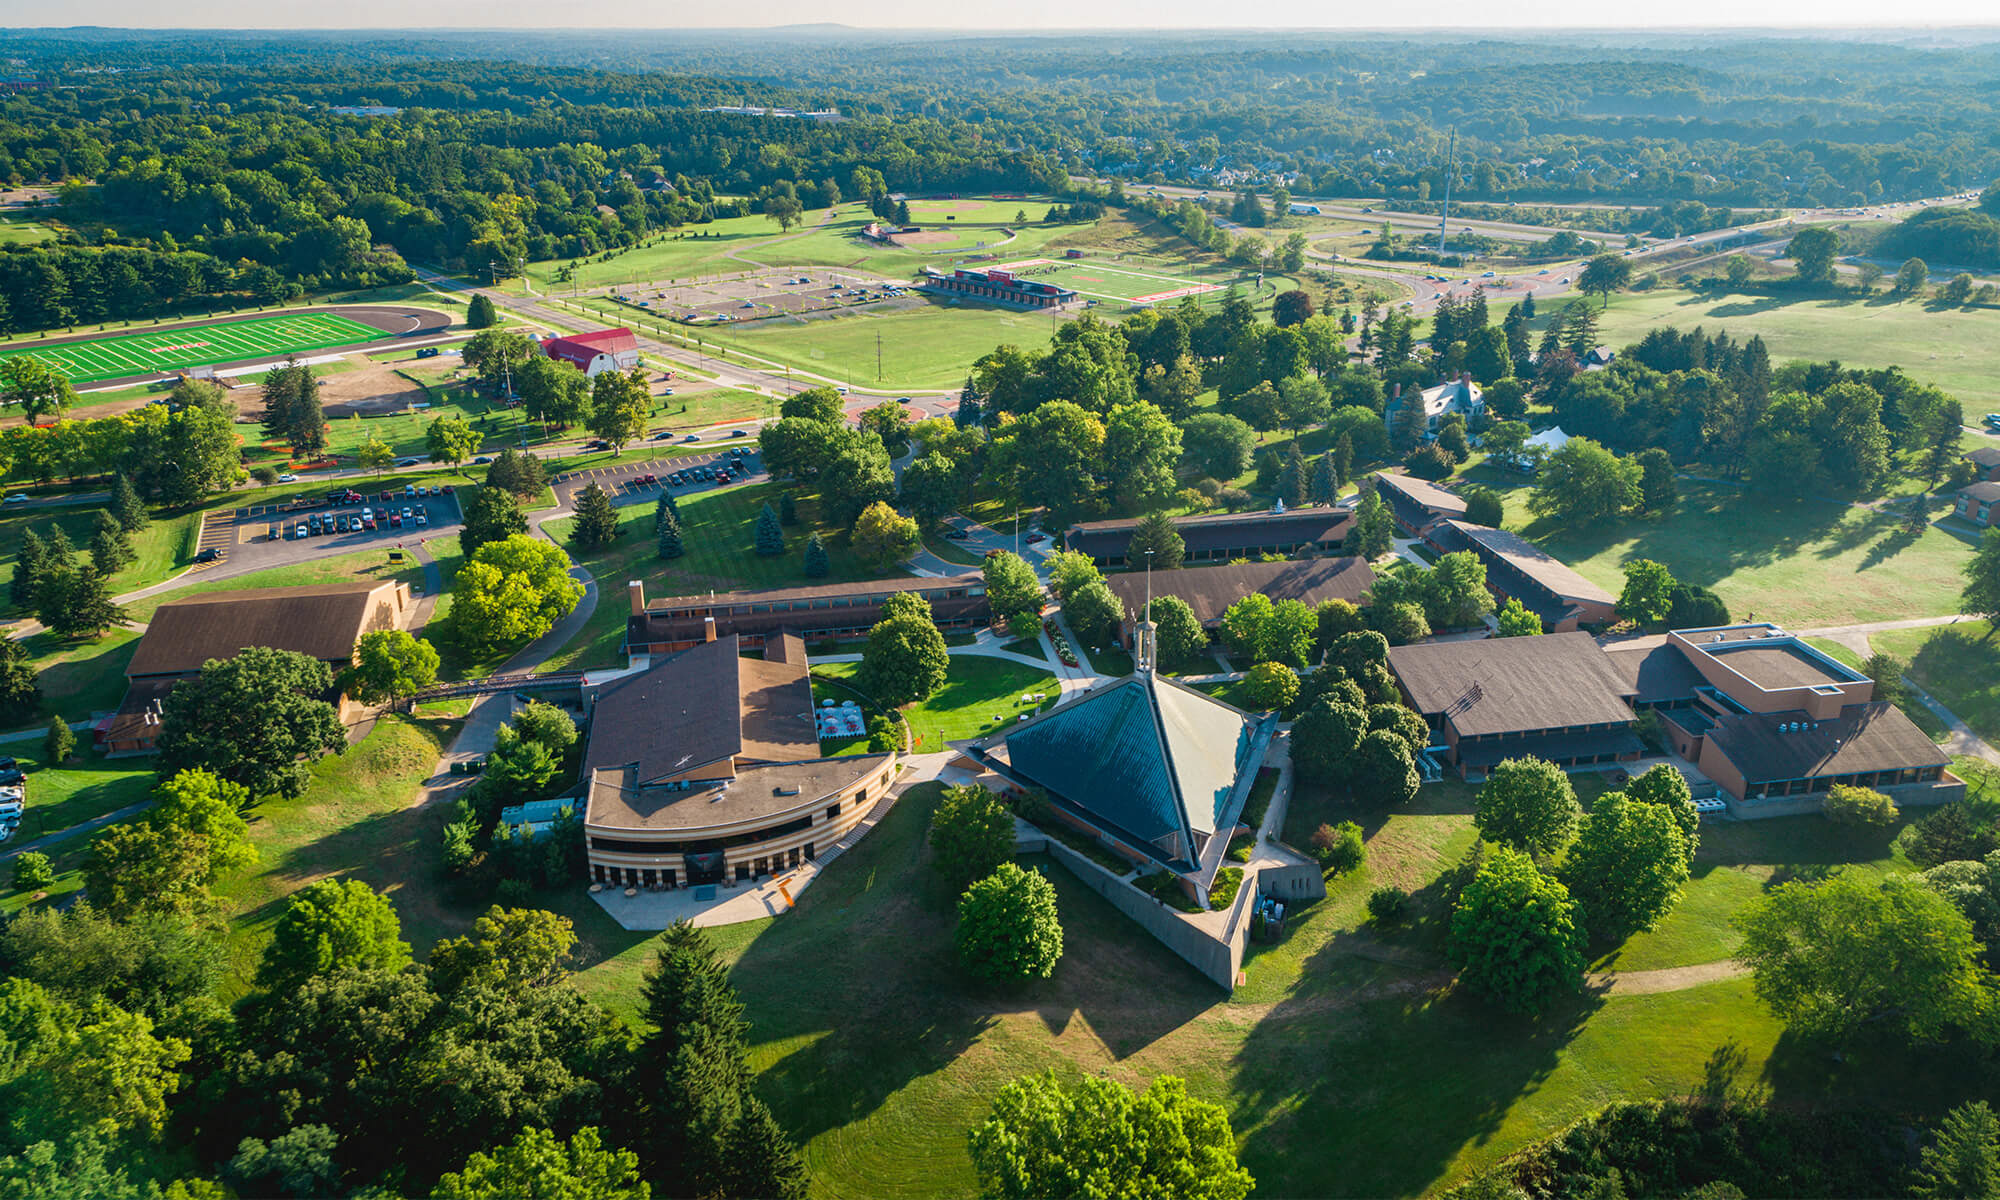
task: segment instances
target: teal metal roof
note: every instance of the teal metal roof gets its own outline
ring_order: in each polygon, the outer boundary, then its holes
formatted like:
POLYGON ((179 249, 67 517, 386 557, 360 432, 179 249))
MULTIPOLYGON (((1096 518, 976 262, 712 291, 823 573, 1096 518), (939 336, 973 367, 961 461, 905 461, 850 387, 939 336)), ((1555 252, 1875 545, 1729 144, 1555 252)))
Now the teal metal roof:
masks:
POLYGON ((1217 830, 1233 825, 1243 789, 1237 787, 1243 768, 1264 742, 1257 735, 1264 723, 1203 694, 1143 676, 1133 676, 1094 691, 1004 735, 1009 773, 1046 790, 1052 797, 1178 871, 1196 870, 1202 846, 1217 830))

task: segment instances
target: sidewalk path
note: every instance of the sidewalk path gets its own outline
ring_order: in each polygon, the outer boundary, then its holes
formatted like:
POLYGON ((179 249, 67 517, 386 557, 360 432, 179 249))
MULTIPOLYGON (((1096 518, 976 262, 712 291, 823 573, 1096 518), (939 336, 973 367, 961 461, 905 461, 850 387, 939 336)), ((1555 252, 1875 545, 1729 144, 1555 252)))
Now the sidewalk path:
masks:
POLYGON ((0 847, 0 862, 4 862, 30 850, 45 850, 59 843, 99 829, 114 822, 136 815, 152 807, 156 800, 149 798, 22 844, 0 847))
POLYGON ((1750 967, 1734 959, 1691 966, 1632 972, 1596 972, 1586 975, 1586 987, 1603 990, 1610 995, 1645 995, 1679 991, 1749 975, 1750 967))

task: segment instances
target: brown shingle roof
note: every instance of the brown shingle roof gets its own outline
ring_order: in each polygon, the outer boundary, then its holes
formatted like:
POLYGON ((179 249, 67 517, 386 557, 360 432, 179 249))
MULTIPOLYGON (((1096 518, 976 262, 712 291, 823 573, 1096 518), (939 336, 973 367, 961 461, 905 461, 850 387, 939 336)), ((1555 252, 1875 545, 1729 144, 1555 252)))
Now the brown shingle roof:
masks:
POLYGON ((1966 496, 1976 501, 1989 503, 2000 499, 2000 482, 1980 482, 1959 489, 1959 494, 1966 496))
POLYGON ((1693 698, 1695 689, 1707 683, 1678 647, 1671 644, 1663 634, 1611 643, 1603 647, 1608 660, 1635 693, 1635 703, 1658 704, 1693 698))
POLYGON ((1616 598, 1600 586, 1590 581, 1534 544, 1509 531, 1457 520, 1446 522, 1473 545, 1484 551, 1481 558, 1503 562, 1506 567, 1563 599, 1615 605, 1616 598))
POLYGON ((1977 466, 1985 470, 1989 470, 2000 466, 2000 447, 1983 446, 1970 451, 1966 457, 1977 466))
POLYGON ((693 609, 722 608, 737 605, 780 602, 803 599, 884 595, 905 591, 983 586, 983 574, 975 571, 948 577, 893 577, 884 579, 825 583, 799 587, 743 590, 691 596, 662 597, 647 600, 646 608, 649 614, 682 612, 693 609))
POLYGON ((811 687, 802 646, 795 658, 781 660, 741 658, 737 638, 729 636, 685 650, 637 675, 612 683, 599 693, 593 705, 584 770, 617 770, 637 763, 638 783, 679 776, 728 759, 732 767, 718 767, 718 774, 728 775, 736 761, 763 762, 818 758, 820 752, 814 720, 811 687))
POLYGON ((366 632, 397 626, 396 605, 391 595, 400 583, 365 581, 306 587, 279 587, 214 593, 160 605, 125 674, 134 677, 193 673, 209 660, 230 658, 249 646, 291 650, 333 664, 350 660, 359 637, 366 632))
POLYGON ((880 765, 886 754, 877 753, 754 766, 741 771, 731 780, 685 790, 637 786, 631 772, 615 768, 586 772, 585 824, 589 829, 696 832, 796 812, 804 816, 818 810, 827 797, 854 784, 880 765))
POLYGON ((1384 471, 1375 476, 1377 487, 1385 493, 1382 498, 1410 525, 1421 527, 1429 521, 1411 518, 1421 514, 1429 519, 1462 518, 1466 512, 1466 501, 1462 496, 1415 477, 1384 471))
POLYGON ((1588 633, 1572 632, 1529 637, 1424 643, 1390 648, 1389 665, 1421 714, 1446 717, 1461 737, 1523 732, 1631 721, 1633 714, 1625 700, 1633 691, 1588 633))
MULTIPOLYGON (((1244 596, 1260 592, 1274 599, 1295 599, 1314 605, 1334 597, 1357 603, 1374 581, 1374 574, 1365 560, 1351 556, 1275 562, 1248 562, 1151 572, 1151 586, 1154 597, 1173 595, 1187 602, 1197 619, 1206 624, 1219 620, 1228 606, 1244 596)), ((1114 573, 1106 578, 1107 587, 1124 603, 1127 614, 1136 620, 1143 610, 1148 584, 1144 571, 1114 573)))
POLYGON ((1729 714, 1718 717, 1706 737, 1742 772, 1748 784, 1949 764, 1949 757, 1902 712, 1889 703, 1878 701, 1844 707, 1837 718, 1812 722, 1804 712, 1729 714), (1807 728, 1788 732, 1780 727, 1803 723, 1807 728))
MULTIPOLYGON (((1328 507, 1311 507, 1280 512, 1227 513, 1175 518, 1173 523, 1190 555, 1255 546, 1274 545, 1293 546, 1342 541, 1353 516, 1347 510, 1328 507)), ((1065 538, 1067 546, 1099 558, 1123 557, 1138 523, 1136 519, 1120 519, 1080 523, 1071 527, 1065 538)))

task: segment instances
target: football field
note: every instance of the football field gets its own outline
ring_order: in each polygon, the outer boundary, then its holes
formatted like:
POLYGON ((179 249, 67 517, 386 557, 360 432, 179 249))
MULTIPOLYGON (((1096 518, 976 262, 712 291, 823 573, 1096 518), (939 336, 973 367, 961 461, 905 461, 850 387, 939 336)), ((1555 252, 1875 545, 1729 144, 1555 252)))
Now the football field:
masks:
POLYGON ((0 359, 29 354, 76 384, 261 358, 272 358, 382 340, 392 336, 382 330, 335 313, 304 313, 127 334, 0 351, 0 359))
POLYGON ((1083 296, 1099 300, 1141 305, 1176 300, 1185 296, 1224 291, 1226 283, 1199 282, 1186 276, 1165 274, 1160 269, 1088 260, 1031 259, 997 266, 1021 277, 1073 289, 1083 296))

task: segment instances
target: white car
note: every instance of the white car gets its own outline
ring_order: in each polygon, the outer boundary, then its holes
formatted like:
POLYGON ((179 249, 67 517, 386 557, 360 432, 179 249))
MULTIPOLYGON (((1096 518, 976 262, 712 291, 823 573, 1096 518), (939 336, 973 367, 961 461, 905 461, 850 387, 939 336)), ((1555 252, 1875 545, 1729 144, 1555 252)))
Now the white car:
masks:
POLYGON ((21 493, 15 493, 6 497, 4 503, 9 504, 19 504, 28 502, 30 498, 26 495, 21 493))
POLYGON ((277 482, 282 483, 296 483, 298 478, 295 474, 288 473, 277 476, 277 482))

